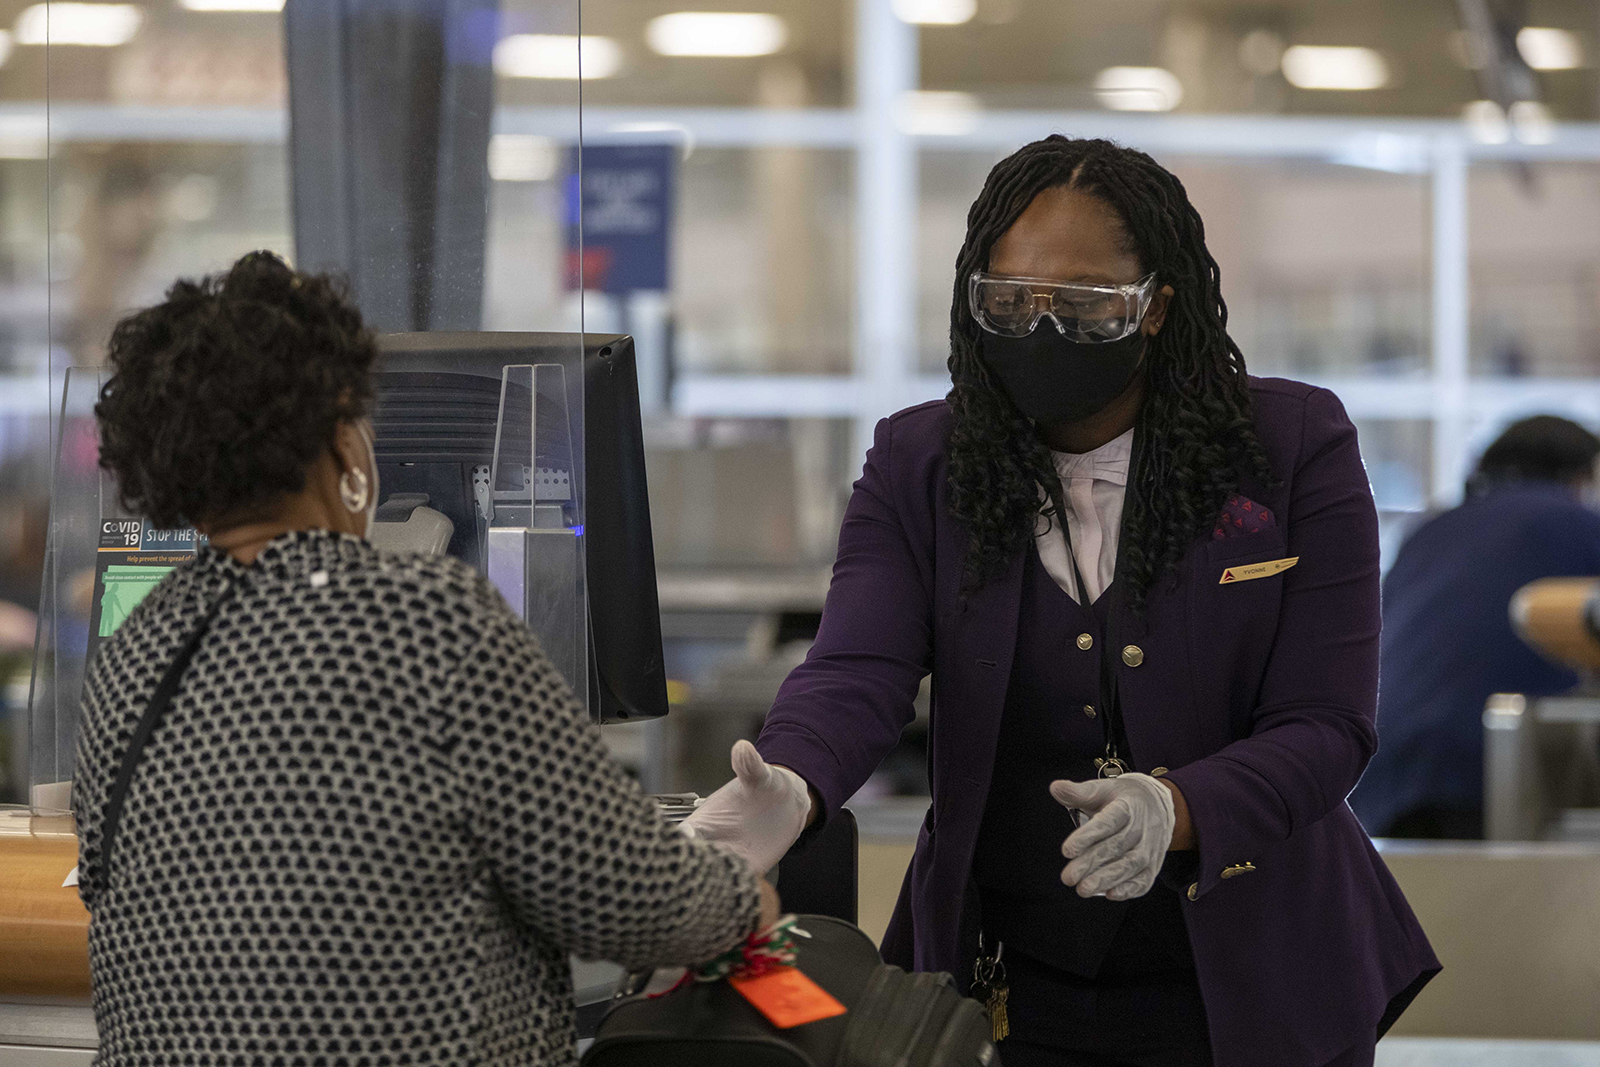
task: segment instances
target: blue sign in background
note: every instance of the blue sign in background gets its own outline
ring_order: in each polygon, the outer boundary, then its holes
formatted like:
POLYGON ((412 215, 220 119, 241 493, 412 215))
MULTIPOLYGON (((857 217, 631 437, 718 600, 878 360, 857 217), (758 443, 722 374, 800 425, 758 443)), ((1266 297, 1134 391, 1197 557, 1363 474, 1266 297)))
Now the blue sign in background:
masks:
POLYGON ((615 294, 644 290, 665 291, 668 287, 677 148, 672 145, 595 145, 582 148, 582 196, 580 197, 578 167, 570 166, 566 187, 567 277, 569 289, 579 286, 579 203, 582 208, 582 287, 615 294))

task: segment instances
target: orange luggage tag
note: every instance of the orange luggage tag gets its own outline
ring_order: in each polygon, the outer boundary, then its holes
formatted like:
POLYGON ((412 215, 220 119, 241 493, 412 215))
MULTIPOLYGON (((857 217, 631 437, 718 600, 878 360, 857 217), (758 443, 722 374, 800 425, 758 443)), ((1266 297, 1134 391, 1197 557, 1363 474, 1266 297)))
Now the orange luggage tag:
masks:
POLYGON ((793 965, 780 965, 757 975, 729 977, 729 983, 776 1027, 786 1029, 847 1013, 846 1007, 793 965))
POLYGON ((798 969, 794 937, 812 936, 797 926, 794 915, 787 915, 765 930, 754 933, 742 944, 684 976, 679 986, 696 981, 715 981, 723 978, 777 1028, 785 1029, 844 1014, 848 1009, 798 969))

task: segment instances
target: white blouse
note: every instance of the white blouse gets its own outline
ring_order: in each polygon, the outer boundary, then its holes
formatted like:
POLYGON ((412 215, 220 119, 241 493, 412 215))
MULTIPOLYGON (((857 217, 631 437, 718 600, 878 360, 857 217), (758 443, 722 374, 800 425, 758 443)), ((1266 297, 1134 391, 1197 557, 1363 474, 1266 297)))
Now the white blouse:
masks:
MULTIPOLYGON (((1097 600, 1114 578, 1119 535, 1132 449, 1134 430, 1130 430, 1087 454, 1052 452, 1068 508, 1065 518, 1073 549, 1079 564, 1090 601, 1097 600)), ((1076 600, 1077 588, 1067 544, 1058 523, 1040 515, 1036 532, 1036 542, 1041 562, 1058 585, 1076 600)))

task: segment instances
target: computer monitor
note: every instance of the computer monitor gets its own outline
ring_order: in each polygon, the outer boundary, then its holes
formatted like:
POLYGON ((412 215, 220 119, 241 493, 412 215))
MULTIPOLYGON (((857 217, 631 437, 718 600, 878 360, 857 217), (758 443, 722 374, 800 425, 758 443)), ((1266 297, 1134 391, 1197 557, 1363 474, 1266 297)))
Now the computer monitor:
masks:
POLYGON ((421 507, 439 513, 427 533, 448 552, 484 571, 531 621, 535 612, 564 610, 528 583, 507 579, 504 560, 534 576, 547 570, 550 588, 563 588, 562 566, 576 566, 577 587, 587 593, 586 629, 575 650, 562 650, 563 638, 540 633, 552 658, 568 672, 585 671, 591 715, 605 723, 663 717, 668 709, 633 342, 631 337, 544 333, 438 332, 381 335, 374 423, 381 495, 379 520, 406 521, 421 507), (507 556, 511 527, 526 535, 507 556), (510 442, 531 440, 520 454, 510 442))

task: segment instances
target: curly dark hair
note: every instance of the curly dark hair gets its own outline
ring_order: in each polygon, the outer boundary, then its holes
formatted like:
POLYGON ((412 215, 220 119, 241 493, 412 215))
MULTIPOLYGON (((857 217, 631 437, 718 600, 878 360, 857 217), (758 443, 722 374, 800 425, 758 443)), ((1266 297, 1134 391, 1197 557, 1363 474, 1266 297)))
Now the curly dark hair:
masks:
POLYGON ((163 302, 125 317, 114 327, 107 356, 112 373, 101 389, 95 410, 100 432, 100 465, 115 476, 123 506, 161 528, 209 523, 251 511, 304 488, 307 469, 317 456, 332 447, 338 424, 365 416, 371 406, 376 341, 340 282, 327 276, 297 273, 271 251, 247 253, 224 273, 174 283, 163 302))
POLYGON ((987 269, 992 248, 1041 191, 1067 186, 1096 196, 1117 212, 1144 271, 1174 290, 1162 329, 1147 343, 1145 397, 1137 425, 1119 568, 1131 606, 1142 615, 1149 592, 1172 572, 1198 535, 1210 528, 1244 474, 1268 486, 1277 484, 1256 433, 1243 354, 1226 331, 1227 309, 1220 292, 1219 267, 1205 245, 1203 224, 1180 181, 1146 154, 1105 140, 1051 136, 1027 145, 995 165, 969 212, 966 238, 957 259, 951 316, 950 403, 955 418, 948 448, 951 509, 970 535, 963 584, 970 592, 998 576, 1031 538, 1039 513, 1054 517, 1063 506, 1051 454, 1031 421, 1020 413, 984 364, 980 330, 968 307, 965 290, 971 273, 987 269), (1050 498, 1041 506, 1038 487, 1046 487, 1050 498))

